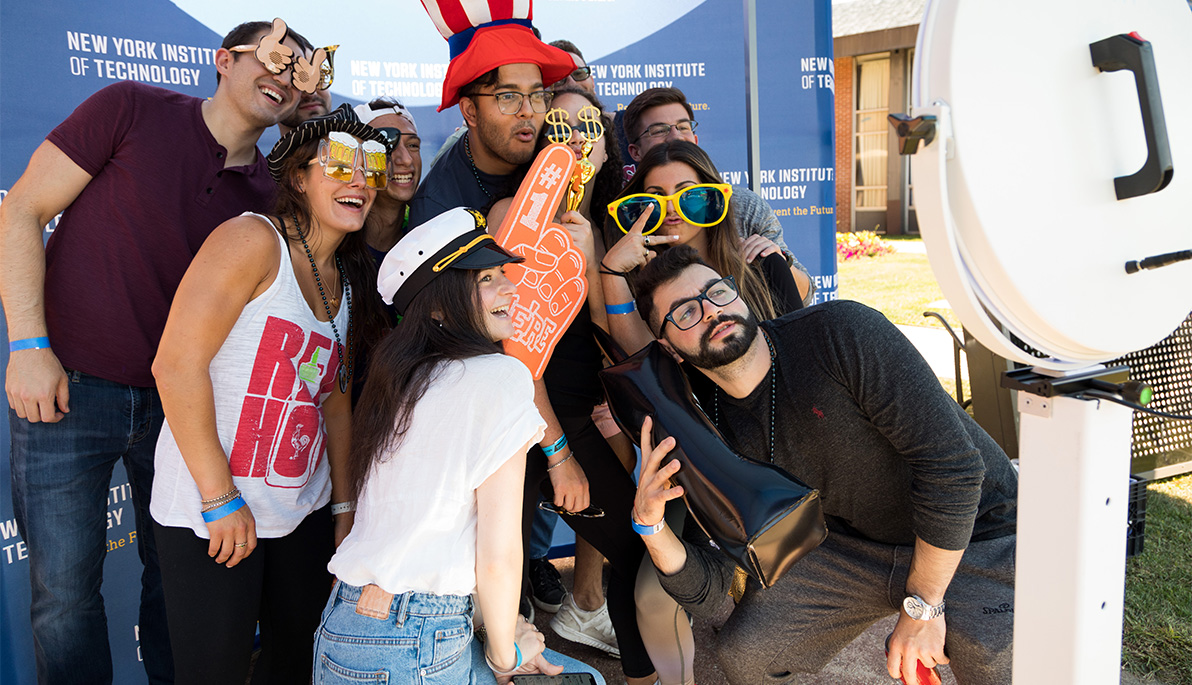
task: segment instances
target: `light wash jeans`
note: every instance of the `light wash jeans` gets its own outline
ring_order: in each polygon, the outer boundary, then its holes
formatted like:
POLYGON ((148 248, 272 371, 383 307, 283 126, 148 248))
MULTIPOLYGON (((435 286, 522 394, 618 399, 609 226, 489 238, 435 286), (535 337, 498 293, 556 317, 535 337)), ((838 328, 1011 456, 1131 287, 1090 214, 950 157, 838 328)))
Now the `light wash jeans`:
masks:
MULTIPOLYGON (((355 610, 362 588, 337 581, 315 636, 313 685, 359 685, 363 683, 394 685, 491 685, 496 681, 484 658, 483 646, 474 638, 472 627, 473 604, 470 596, 444 596, 422 593, 409 593, 393 596, 387 620, 358 615, 355 610)), ((599 673, 575 660, 547 650, 547 661, 564 666, 566 672, 587 672, 593 674, 598 685, 606 685, 599 673)))

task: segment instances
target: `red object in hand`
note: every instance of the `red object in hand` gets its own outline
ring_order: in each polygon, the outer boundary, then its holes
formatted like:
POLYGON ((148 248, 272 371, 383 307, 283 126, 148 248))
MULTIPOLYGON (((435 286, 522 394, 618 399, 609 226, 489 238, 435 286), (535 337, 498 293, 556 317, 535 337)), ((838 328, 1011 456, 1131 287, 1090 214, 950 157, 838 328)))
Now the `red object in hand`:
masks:
MULTIPOLYGON (((916 677, 917 683, 908 683, 904 677, 899 680, 905 685, 942 685, 942 680, 936 668, 928 668, 920 661, 916 661, 916 677)), ((889 652, 889 642, 891 635, 886 638, 885 650, 887 657, 889 652)))

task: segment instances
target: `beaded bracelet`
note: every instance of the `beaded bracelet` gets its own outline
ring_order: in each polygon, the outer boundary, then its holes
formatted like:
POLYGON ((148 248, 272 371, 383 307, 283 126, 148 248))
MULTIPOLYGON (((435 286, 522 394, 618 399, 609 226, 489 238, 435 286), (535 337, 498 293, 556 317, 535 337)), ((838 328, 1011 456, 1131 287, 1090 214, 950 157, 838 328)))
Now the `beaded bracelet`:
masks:
POLYGON ((245 502, 239 494, 235 498, 215 509, 202 512, 202 516, 205 522, 209 523, 223 518, 231 514, 245 506, 245 502))
POLYGON ((242 495, 236 486, 230 491, 213 499, 201 500, 202 511, 210 511, 242 495))
POLYGON ((560 466, 570 460, 575 456, 575 452, 571 451, 568 456, 556 463, 547 467, 546 471, 549 472, 554 469, 560 466))

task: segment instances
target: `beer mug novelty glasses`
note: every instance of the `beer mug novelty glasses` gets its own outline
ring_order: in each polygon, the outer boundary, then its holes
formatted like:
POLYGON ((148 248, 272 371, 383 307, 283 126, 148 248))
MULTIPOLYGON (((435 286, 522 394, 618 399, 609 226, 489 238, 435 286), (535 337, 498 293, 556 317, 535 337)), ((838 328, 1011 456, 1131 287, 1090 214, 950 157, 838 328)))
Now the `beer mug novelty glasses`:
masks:
POLYGON ((686 187, 669 196, 664 196, 648 193, 633 194, 619 199, 609 204, 608 211, 622 232, 628 233, 647 208, 652 207, 653 211, 642 230, 642 234, 651 234, 662 224, 668 202, 672 204, 682 219, 693 226, 706 227, 716 225, 726 217, 733 188, 727 184, 699 184, 686 187))
POLYGON ((320 142, 318 157, 309 161, 307 166, 317 163, 322 165, 326 177, 345 184, 350 184, 357 168, 363 170, 366 187, 381 190, 387 186, 388 176, 387 170, 388 160, 385 147, 382 143, 372 140, 358 142, 353 136, 344 132, 332 131, 320 142))

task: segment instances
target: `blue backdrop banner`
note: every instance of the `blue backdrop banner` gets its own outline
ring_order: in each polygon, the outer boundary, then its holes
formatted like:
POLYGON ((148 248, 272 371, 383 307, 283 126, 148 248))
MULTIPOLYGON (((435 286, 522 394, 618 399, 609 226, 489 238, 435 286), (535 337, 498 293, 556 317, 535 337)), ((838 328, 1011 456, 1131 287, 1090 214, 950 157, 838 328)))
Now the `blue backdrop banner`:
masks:
MULTIPOLYGON (((730 184, 752 185, 771 203, 783 224, 785 240, 819 284, 818 302, 836 297, 833 143, 833 78, 830 0, 756 0, 759 106, 761 178, 749 179, 747 159, 745 15, 740 0, 536 0, 533 19, 546 41, 566 38, 578 45, 593 68, 599 97, 612 112, 624 108, 640 91, 657 85, 681 88, 695 109, 701 142, 730 184)), ((244 20, 271 20, 281 6, 223 0, 61 0, 57 2, 4 2, 0 7, 0 84, 0 204, 45 136, 93 92, 120 80, 131 79, 205 98, 215 90, 214 54, 224 34, 244 20)), ((457 108, 437 113, 449 49, 417 0, 364 1, 345 7, 307 0, 285 3, 283 19, 317 45, 338 44, 333 101, 357 104, 381 95, 395 95, 414 111, 423 142, 425 168, 440 145, 462 122, 457 108)), ((107 548, 103 590, 117 684, 146 682, 139 660, 137 617, 140 564, 135 548, 136 532, 127 478, 118 466, 110 484, 106 514, 107 548)), ((0 682, 17 685, 35 682, 29 603, 28 550, 14 521, 10 487, 9 423, 0 423, 0 654, 0 682)), ((273 128, 262 137, 259 147, 266 152, 278 138, 273 128)), ((0 363, 9 363, 6 344, 0 348, 0 363)), ((56 218, 46 227, 45 238, 55 229, 56 218)))

